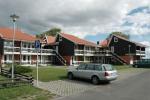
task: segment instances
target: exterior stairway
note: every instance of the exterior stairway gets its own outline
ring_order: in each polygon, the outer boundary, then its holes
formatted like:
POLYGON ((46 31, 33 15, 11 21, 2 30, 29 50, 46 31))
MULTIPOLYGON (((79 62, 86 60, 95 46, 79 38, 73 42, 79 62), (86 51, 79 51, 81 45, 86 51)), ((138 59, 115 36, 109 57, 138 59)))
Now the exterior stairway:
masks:
POLYGON ((61 63, 61 64, 66 65, 66 61, 60 54, 55 51, 53 52, 55 53, 57 58, 61 63))
POLYGON ((110 52, 113 57, 121 63, 124 64, 128 65, 128 63, 118 55, 112 52, 110 52))

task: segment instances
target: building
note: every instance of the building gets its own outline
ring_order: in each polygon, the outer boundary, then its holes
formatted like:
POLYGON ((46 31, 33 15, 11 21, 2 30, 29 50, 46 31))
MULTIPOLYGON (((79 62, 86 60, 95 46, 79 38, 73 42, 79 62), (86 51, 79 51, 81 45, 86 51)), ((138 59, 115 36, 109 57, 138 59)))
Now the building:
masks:
MULTIPOLYGON (((37 40, 37 38, 33 35, 28 34, 21 31, 17 29, 16 31, 14 45, 14 62, 20 64, 36 64, 37 58, 37 53, 39 57, 38 62, 41 64, 48 64, 52 63, 53 59, 53 58, 55 55, 53 51, 55 50, 51 49, 44 49, 41 43, 41 47, 38 52, 38 54, 34 46, 35 40, 37 40)), ((0 28, 0 59, 0 63, 3 64, 12 63, 13 47, 13 29, 7 28, 0 28)))
POLYGON ((106 50, 101 50, 100 45, 98 45, 95 43, 82 39, 79 38, 75 36, 64 33, 61 33, 57 35, 55 39, 54 38, 54 37, 49 36, 44 38, 44 40, 46 39, 48 44, 44 46, 46 47, 44 48, 52 48, 56 50, 56 56, 59 55, 57 56, 59 57, 55 57, 54 63, 56 64, 60 63, 58 64, 64 64, 64 63, 68 65, 78 65, 79 63, 86 62, 97 62, 95 63, 101 62, 102 58, 105 56, 109 56, 111 55, 106 55, 107 50, 105 51, 106 50), (51 40, 50 42, 47 41, 51 40), (53 41, 52 40, 55 40, 55 42, 53 41))
MULTIPOLYGON (((111 35, 105 40, 100 43, 100 46, 103 48, 105 48, 111 51, 112 56, 112 60, 111 61, 119 61, 123 63, 130 64, 134 63, 133 62, 133 61, 142 59, 142 57, 145 57, 145 50, 146 46, 144 45, 130 40, 117 35, 113 35, 115 34, 111 35)), ((110 62, 112 63, 114 62, 110 62)))
MULTIPOLYGON (((50 36, 45 36, 41 41, 40 49, 37 51, 34 46, 35 42, 38 39, 33 35, 31 35, 23 32, 17 29, 16 32, 14 46, 14 62, 20 64, 36 64, 37 60, 37 53, 39 58, 38 60, 39 64, 46 64, 73 65, 78 65, 78 64, 83 62, 98 63, 108 63, 112 64, 115 63, 132 64, 134 60, 138 60, 145 56, 145 50, 146 46, 139 43, 137 43, 117 35, 111 35, 105 40, 101 42, 95 43, 85 40, 69 34, 63 33, 57 34, 57 36, 56 37, 50 36)), ((12 40, 13 36, 13 30, 8 28, 0 28, 0 63, 3 64, 12 63, 13 48, 13 44, 12 40)))

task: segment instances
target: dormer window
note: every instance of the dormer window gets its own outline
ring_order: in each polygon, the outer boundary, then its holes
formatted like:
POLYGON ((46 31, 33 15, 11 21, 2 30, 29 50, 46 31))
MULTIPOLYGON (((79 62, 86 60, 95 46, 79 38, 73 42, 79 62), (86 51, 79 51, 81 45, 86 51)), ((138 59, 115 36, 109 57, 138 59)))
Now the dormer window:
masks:
POLYGON ((116 37, 114 37, 114 42, 118 42, 118 38, 116 37))

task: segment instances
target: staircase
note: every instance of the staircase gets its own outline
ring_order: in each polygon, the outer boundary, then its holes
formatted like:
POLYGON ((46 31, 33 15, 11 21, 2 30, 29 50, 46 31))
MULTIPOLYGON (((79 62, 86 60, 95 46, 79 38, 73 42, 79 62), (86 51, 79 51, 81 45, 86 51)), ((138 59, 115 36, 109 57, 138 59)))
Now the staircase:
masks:
POLYGON ((116 54, 112 52, 110 52, 113 57, 116 57, 114 58, 123 64, 128 64, 126 61, 116 54))
POLYGON ((54 52, 59 61, 64 65, 66 65, 66 61, 60 54, 55 51, 54 52))

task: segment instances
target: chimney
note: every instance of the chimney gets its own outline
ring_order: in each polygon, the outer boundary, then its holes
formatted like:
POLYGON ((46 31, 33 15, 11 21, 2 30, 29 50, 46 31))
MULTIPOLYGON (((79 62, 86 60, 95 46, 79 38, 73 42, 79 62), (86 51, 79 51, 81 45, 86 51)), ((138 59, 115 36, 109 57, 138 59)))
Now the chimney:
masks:
POLYGON ((99 41, 97 41, 97 45, 99 45, 99 41))

